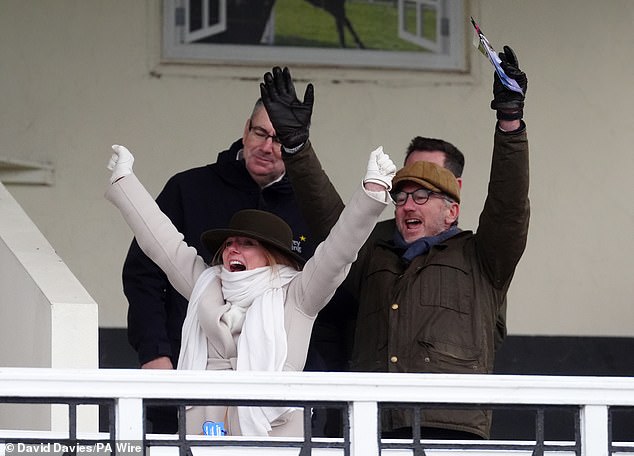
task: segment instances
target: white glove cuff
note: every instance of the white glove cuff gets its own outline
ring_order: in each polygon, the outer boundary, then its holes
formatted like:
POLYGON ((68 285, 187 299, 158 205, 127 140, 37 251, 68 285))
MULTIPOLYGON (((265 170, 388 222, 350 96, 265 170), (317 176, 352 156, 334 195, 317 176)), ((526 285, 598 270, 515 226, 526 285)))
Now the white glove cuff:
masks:
POLYGON ((392 187, 391 183, 391 179, 388 181, 381 178, 377 176, 369 176, 364 179, 363 183, 374 183, 380 185, 384 187, 386 191, 390 191, 392 187))

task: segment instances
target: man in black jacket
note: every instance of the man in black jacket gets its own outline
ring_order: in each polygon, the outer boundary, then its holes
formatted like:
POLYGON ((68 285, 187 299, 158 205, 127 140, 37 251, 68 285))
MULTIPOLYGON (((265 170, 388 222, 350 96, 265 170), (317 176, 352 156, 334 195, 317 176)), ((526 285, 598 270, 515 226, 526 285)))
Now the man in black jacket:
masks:
MULTIPOLYGON (((242 138, 233 143, 229 149, 220 153, 216 163, 183 171, 170 178, 157 198, 161 210, 170 218, 189 245, 195 247, 209 264, 211 255, 201 245, 200 236, 203 231, 227 226, 232 215, 241 209, 254 208, 269 211, 283 218, 293 228, 294 240, 293 250, 308 260, 313 254, 317 243, 310 233, 298 207, 293 190, 286 176, 281 154, 281 147, 263 104, 259 99, 244 127, 242 138)), ((172 369, 176 367, 181 343, 181 329, 187 310, 187 300, 174 290, 163 273, 140 249, 137 243, 133 241, 123 267, 123 280, 124 292, 129 302, 128 317, 128 340, 137 353, 141 368, 172 369)), ((152 424, 152 432, 177 432, 176 412, 170 408, 158 407, 148 409, 148 417, 152 424)))

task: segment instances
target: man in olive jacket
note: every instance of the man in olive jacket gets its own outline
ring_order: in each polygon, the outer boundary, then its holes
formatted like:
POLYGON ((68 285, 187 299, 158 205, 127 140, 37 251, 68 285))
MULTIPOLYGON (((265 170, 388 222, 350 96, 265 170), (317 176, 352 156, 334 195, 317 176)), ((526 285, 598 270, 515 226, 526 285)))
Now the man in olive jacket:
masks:
MULTIPOLYGON (((458 185, 450 186, 451 173, 431 163, 417 162, 400 170, 394 181, 395 209, 397 231, 392 241, 378 240, 365 246, 349 276, 347 286, 356 291, 359 301, 351 369, 356 371, 452 373, 491 373, 494 365, 496 321, 518 262, 525 248, 529 216, 528 191, 528 151, 525 130, 504 133, 497 128, 488 195, 475 233, 461 230, 454 225, 459 211, 458 185)), ((439 410, 429 409, 422 412, 422 425, 427 428, 444 429, 443 433, 422 430, 424 434, 468 438, 460 433, 468 433, 485 438, 489 437, 491 417, 488 410, 439 410)), ((392 431, 394 437, 407 436, 411 423, 409 411, 391 410, 382 415, 383 430, 392 431)))
MULTIPOLYGON (((435 164, 424 162, 410 163, 399 171, 393 182, 392 194, 395 201, 395 229, 391 239, 378 232, 364 245, 343 286, 359 300, 351 364, 351 370, 369 372, 447 373, 492 373, 496 341, 496 323, 517 265, 526 246, 529 218, 529 170, 526 126, 522 120, 527 81, 512 50, 506 46, 500 56, 503 68, 523 89, 521 94, 506 88, 495 74, 493 102, 491 106, 497 113, 492 163, 487 197, 476 232, 460 230, 457 225, 460 206, 460 186, 451 172, 435 164)), ((300 148, 291 153, 283 148, 286 170, 296 191, 307 220, 321 221, 321 228, 340 208, 324 204, 324 195, 335 191, 310 147, 300 148)), ((421 438, 489 438, 492 415, 489 410, 428 408, 421 411, 421 438)), ((295 93, 290 82, 280 83, 279 77, 265 76, 263 98, 274 127, 278 119, 276 110, 293 109, 293 103, 284 100, 295 93)), ((412 418, 409 410, 384 410, 381 419, 383 437, 404 438, 412 436, 412 418)))

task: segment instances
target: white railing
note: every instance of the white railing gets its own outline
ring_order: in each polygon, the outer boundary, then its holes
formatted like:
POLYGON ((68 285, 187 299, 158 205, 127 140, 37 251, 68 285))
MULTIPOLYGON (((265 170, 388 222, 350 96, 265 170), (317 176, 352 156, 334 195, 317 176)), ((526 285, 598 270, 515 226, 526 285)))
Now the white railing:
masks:
MULTIPOLYGON (((31 438, 109 438, 117 442, 154 442, 153 453, 178 454, 178 447, 171 441, 180 437, 144 435, 143 399, 175 399, 184 401, 207 400, 289 401, 296 405, 306 402, 347 403, 349 407, 350 433, 348 450, 345 439, 329 439, 340 444, 338 448, 312 448, 312 455, 343 455, 359 456, 424 454, 429 455, 528 455, 532 454, 594 456, 633 454, 634 442, 618 442, 618 451, 611 451, 609 439, 609 406, 634 406, 634 378, 482 375, 332 373, 300 372, 268 373, 264 372, 190 371, 35 369, 0 368, 0 402, 5 403, 27 398, 31 401, 40 398, 53 402, 74 399, 86 401, 111 398, 114 404, 114 436, 106 437, 95 430, 93 434, 73 433, 30 432, 31 438), (483 441, 480 448, 460 449, 460 442, 455 442, 454 449, 429 449, 416 453, 410 448, 381 448, 377 437, 378 409, 381 402, 398 403, 419 403, 553 406, 580 406, 580 440, 577 444, 578 450, 556 451, 558 445, 574 446, 576 442, 547 442, 546 451, 532 453, 536 442, 483 441), (493 444, 520 445, 512 449, 492 449, 493 444), (163 446, 157 439, 167 442, 163 446)), ((251 439, 241 438, 191 436, 180 440, 189 444, 197 441, 222 441, 224 445, 194 449, 194 454, 206 452, 213 455, 300 454, 302 439, 288 440, 297 446, 284 448, 266 447, 276 439, 267 439, 255 445, 251 439)), ((7 442, 24 438, 24 430, 0 430, 0 441, 7 442)), ((329 440, 313 438, 314 442, 325 442, 329 440)))

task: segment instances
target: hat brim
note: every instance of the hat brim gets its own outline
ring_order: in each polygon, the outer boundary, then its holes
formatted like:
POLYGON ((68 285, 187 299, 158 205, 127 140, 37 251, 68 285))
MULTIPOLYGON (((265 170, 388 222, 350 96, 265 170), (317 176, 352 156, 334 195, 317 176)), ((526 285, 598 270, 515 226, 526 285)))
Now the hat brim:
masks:
POLYGON ((262 236, 258 233, 248 230, 226 229, 215 229, 204 232, 201 236, 201 241, 207 250, 214 256, 228 237, 239 236, 252 238, 257 240, 266 246, 272 248, 296 261, 299 265, 303 266, 306 260, 295 252, 290 249, 289 247, 278 242, 262 236))
POLYGON ((434 192, 439 193, 446 196, 456 202, 460 204, 460 199, 459 195, 453 195, 442 189, 434 185, 423 179, 415 177, 405 176, 393 182, 393 191, 397 190, 403 186, 401 185, 407 182, 412 182, 418 184, 427 189, 434 192))

